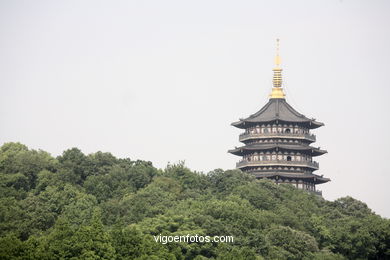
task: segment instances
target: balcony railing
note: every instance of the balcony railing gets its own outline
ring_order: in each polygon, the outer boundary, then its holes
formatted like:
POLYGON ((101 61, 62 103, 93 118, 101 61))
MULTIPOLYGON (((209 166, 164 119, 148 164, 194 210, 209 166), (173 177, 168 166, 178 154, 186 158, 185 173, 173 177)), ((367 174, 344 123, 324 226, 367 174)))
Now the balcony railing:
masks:
POLYGON ((262 160, 264 161, 256 160, 250 161, 244 160, 242 160, 236 164, 237 169, 238 168, 243 168, 249 166, 273 166, 288 167, 292 166, 299 167, 307 167, 315 169, 319 169, 319 164, 318 162, 310 161, 297 161, 277 160, 262 160))
POLYGON ((243 133, 239 135, 239 141, 244 141, 250 139, 272 138, 293 138, 306 139, 311 141, 314 142, 316 141, 316 137, 314 134, 310 134, 306 133, 305 134, 291 133, 279 133, 281 132, 274 133, 270 132, 268 133, 243 133))

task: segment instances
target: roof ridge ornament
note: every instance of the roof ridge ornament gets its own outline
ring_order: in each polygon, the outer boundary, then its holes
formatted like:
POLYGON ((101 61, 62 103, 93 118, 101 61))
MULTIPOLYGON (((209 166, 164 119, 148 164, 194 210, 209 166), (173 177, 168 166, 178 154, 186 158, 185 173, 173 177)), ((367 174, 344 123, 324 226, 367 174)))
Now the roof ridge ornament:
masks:
POLYGON ((282 86, 282 76, 281 71, 282 73, 282 68, 280 68, 281 60, 279 53, 279 39, 277 39, 276 51, 275 62, 276 67, 273 70, 273 86, 272 91, 270 95, 270 99, 284 99, 285 97, 282 86))

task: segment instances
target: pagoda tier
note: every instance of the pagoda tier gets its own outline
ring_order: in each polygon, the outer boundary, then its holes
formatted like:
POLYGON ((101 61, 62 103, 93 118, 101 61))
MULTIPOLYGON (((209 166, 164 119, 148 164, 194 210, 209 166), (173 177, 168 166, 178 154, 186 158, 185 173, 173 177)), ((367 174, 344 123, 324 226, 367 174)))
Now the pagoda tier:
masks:
POLYGON ((264 142, 269 139, 271 138, 275 140, 282 141, 282 139, 287 141, 294 140, 294 141, 298 140, 302 143, 310 144, 311 143, 316 141, 316 136, 312 134, 304 133, 289 133, 284 130, 273 133, 274 132, 268 132, 266 133, 262 132, 262 128, 259 127, 257 128, 248 129, 248 132, 242 133, 239 137, 239 141, 244 143, 247 144, 255 142, 264 142))
POLYGON ((246 118, 231 124, 238 128, 246 130, 240 134, 239 139, 244 145, 228 151, 230 153, 242 157, 240 161, 236 164, 237 168, 248 173, 252 174, 257 178, 265 178, 274 180, 277 184, 284 183, 292 184, 298 188, 317 193, 315 185, 328 182, 330 179, 312 173, 319 170, 319 164, 313 160, 313 157, 319 156, 328 152, 310 145, 316 141, 316 137, 309 131, 325 125, 313 119, 310 119, 297 111, 286 102, 284 93, 282 87, 282 79, 279 54, 276 58, 276 68, 274 69, 273 88, 268 103, 257 112, 246 118))
POLYGON ((320 148, 316 148, 311 146, 299 144, 291 144, 285 143, 258 143, 250 144, 227 151, 235 155, 243 156, 249 154, 253 154, 254 152, 261 153, 266 153, 285 154, 294 153, 294 152, 303 154, 311 156, 319 156, 328 152, 325 150, 321 150, 320 148))

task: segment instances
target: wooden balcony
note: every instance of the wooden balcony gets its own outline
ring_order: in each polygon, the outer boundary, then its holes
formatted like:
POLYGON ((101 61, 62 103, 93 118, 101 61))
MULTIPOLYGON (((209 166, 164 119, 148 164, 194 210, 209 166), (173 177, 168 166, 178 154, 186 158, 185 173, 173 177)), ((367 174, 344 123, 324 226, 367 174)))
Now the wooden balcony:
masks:
POLYGON ((239 135, 239 141, 242 142, 253 139, 280 138, 288 138, 295 139, 308 140, 312 142, 316 142, 316 136, 313 134, 305 134, 287 133, 243 133, 239 135))
POLYGON ((262 161, 258 160, 252 161, 243 160, 239 162, 236 165, 237 168, 254 167, 272 166, 281 167, 292 167, 311 168, 317 170, 319 169, 319 164, 318 162, 306 161, 297 161, 277 160, 272 160, 262 161))

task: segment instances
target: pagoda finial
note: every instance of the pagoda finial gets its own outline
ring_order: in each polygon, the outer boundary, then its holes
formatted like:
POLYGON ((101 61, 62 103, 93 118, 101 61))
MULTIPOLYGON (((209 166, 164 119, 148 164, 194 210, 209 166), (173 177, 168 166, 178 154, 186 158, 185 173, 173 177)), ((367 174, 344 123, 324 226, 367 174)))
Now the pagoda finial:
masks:
POLYGON ((279 55, 279 39, 277 39, 276 54, 275 59, 275 63, 276 67, 273 70, 274 74, 273 75, 273 85, 272 92, 270 96, 271 99, 274 98, 284 99, 285 95, 282 88, 282 73, 281 75, 282 69, 280 68, 281 60, 281 59, 279 55))
POLYGON ((279 39, 277 39, 276 51, 275 64, 278 68, 281 63, 281 60, 279 54, 279 39))

